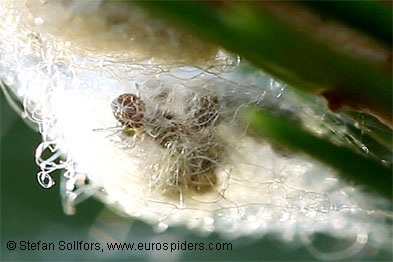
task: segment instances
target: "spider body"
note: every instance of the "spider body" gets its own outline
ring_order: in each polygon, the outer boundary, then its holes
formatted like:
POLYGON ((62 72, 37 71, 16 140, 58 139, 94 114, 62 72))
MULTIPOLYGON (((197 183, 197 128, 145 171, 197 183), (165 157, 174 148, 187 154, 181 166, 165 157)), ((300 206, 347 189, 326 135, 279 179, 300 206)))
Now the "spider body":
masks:
POLYGON ((217 183, 216 171, 217 165, 221 158, 222 147, 217 146, 217 142, 214 138, 214 129, 208 128, 216 125, 219 114, 218 110, 219 106, 216 97, 204 96, 197 98, 185 108, 192 115, 185 121, 170 112, 166 110, 157 109, 156 113, 153 116, 147 117, 145 102, 139 97, 130 93, 125 93, 114 99, 111 105, 114 116, 121 123, 123 127, 137 129, 148 134, 159 145, 167 150, 170 156, 178 162, 175 166, 173 177, 165 181, 168 187, 184 187, 202 193, 208 191, 214 187, 217 183))
POLYGON ((131 128, 139 128, 144 126, 142 121, 144 117, 146 108, 143 100, 137 96, 129 93, 126 93, 119 96, 113 101, 111 105, 113 113, 115 117, 123 126, 131 128))

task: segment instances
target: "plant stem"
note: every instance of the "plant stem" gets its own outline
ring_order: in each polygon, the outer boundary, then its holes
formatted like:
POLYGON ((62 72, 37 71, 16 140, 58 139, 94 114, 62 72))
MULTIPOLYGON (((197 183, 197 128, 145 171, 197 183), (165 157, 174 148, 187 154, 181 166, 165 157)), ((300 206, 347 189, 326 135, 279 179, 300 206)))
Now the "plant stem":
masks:
POLYGON ((336 169, 342 177, 350 182, 372 189, 383 196, 390 199, 392 198, 392 168, 384 165, 374 160, 357 153, 348 148, 334 144, 324 138, 318 137, 302 128, 300 124, 278 115, 263 111, 252 109, 247 109, 243 112, 244 118, 253 130, 258 134, 272 140, 274 142, 283 144, 292 150, 302 152, 309 155, 322 162, 336 169))
MULTIPOLYGON (((310 11, 302 5, 288 1, 270 2, 227 2, 223 1, 213 2, 175 1, 171 2, 161 1, 142 1, 137 3, 160 16, 178 25, 226 48, 249 60, 265 71, 292 86, 314 94, 321 94, 325 92, 338 92, 332 94, 346 98, 339 102, 342 107, 349 106, 357 110, 367 109, 387 122, 391 124, 392 94, 392 71, 391 61, 387 60, 377 61, 372 56, 368 57, 356 52, 357 48, 367 48, 371 46, 363 46, 357 41, 350 39, 346 42, 341 44, 337 43, 336 37, 326 37, 327 32, 320 30, 324 25, 322 16, 310 11), (318 21, 315 26, 307 20, 310 15, 313 21, 318 21), (294 10, 302 15, 293 15, 294 10), (355 45, 348 50, 347 45, 355 45)), ((379 48, 391 55, 391 50, 383 45, 370 45, 374 48, 379 48)), ((352 32, 351 27, 341 30, 339 26, 332 31, 352 32)))

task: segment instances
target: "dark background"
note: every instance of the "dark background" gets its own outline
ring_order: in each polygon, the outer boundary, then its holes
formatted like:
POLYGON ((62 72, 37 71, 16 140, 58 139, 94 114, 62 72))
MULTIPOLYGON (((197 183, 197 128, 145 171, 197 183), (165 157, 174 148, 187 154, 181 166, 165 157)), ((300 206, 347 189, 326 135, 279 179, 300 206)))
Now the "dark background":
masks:
MULTIPOLYGON (((204 238, 181 228, 171 228, 164 233, 156 233, 152 227, 142 222, 120 217, 106 209, 104 205, 93 199, 89 199, 77 206, 77 211, 75 215, 69 216, 63 213, 58 182, 54 188, 46 190, 40 187, 36 180, 36 174, 39 170, 34 161, 34 150, 42 139, 38 133, 30 129, 8 105, 1 92, 1 223, 1 261, 59 260, 63 261, 88 260, 194 260, 214 260, 283 261, 312 261, 317 260, 307 250, 299 240, 289 245, 278 240, 273 236, 266 236, 258 240, 244 238, 233 241, 222 239, 214 234, 204 238), (138 242, 175 242, 179 241, 212 243, 221 242, 231 242, 233 246, 233 251, 184 251, 172 253, 161 251, 121 251, 117 252, 85 251, 23 251, 19 250, 9 251, 6 247, 6 243, 11 240, 16 242, 23 241, 32 241, 57 242, 61 240, 69 242, 75 241, 96 242, 104 243, 113 241, 138 242)), ((356 255, 345 260, 369 260, 392 261, 392 253, 366 248, 356 255)), ((341 250, 350 245, 350 242, 336 240, 324 235, 317 235, 315 245, 326 251, 341 250)), ((61 173, 56 173, 52 176, 58 181, 61 173)))

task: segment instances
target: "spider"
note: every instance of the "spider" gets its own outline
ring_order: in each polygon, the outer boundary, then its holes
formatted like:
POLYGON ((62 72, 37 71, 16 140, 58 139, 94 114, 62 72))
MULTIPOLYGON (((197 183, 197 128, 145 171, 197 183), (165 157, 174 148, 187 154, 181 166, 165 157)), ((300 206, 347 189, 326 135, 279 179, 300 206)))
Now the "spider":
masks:
POLYGON ((123 126, 131 128, 138 128, 143 127, 143 120, 146 108, 143 100, 137 96, 129 93, 126 93, 119 96, 113 101, 111 105, 113 113, 115 117, 123 126))
POLYGON ((182 155, 187 156, 177 173, 181 174, 181 178, 177 177, 173 182, 173 185, 181 185, 186 187, 195 189, 199 192, 204 192, 216 184, 217 180, 215 173, 220 154, 217 146, 211 146, 203 150, 197 150, 184 146, 190 143, 203 145, 213 136, 211 131, 207 126, 214 126, 219 117, 218 108, 218 101, 216 97, 204 96, 200 97, 194 101, 191 106, 186 108, 186 110, 193 112, 186 121, 181 121, 169 112, 165 111, 157 110, 158 113, 151 119, 147 116, 145 103, 141 98, 134 94, 128 93, 124 93, 115 98, 111 105, 114 117, 120 122, 123 127, 130 129, 151 130, 151 132, 146 132, 154 141, 169 152, 182 155))

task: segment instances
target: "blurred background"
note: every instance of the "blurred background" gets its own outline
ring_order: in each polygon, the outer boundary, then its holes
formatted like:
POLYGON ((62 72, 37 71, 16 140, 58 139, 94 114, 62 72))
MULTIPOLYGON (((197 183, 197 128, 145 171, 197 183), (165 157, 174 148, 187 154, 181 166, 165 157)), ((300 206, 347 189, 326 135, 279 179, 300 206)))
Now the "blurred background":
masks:
MULTIPOLYGON (((196 261, 200 260, 219 261, 318 261, 317 257, 310 253, 309 249, 299 238, 291 243, 283 243, 272 235, 257 239, 245 238, 234 240, 223 239, 215 234, 204 236, 197 235, 182 228, 169 228, 166 232, 159 233, 152 227, 140 221, 123 218, 113 213, 96 200, 91 198, 77 206, 77 211, 75 215, 69 216, 63 213, 59 190, 59 183, 51 189, 45 190, 36 182, 36 174, 39 170, 34 161, 34 152, 41 139, 39 134, 29 128, 9 106, 1 92, 1 261, 23 261, 46 260, 56 261, 95 260, 139 260, 146 261, 167 260, 196 261), (107 251, 103 252, 97 251, 9 251, 6 247, 6 243, 11 240, 16 242, 23 241, 41 241, 46 242, 71 241, 102 242, 101 246, 107 242, 153 242, 168 243, 182 241, 197 243, 204 243, 231 242, 233 249, 229 251, 179 251, 175 252, 163 251, 107 251)), ((332 252, 342 250, 348 247, 353 243, 348 240, 333 239, 324 235, 315 235, 313 245, 323 252, 332 252)), ((392 253, 381 250, 366 247, 353 256, 347 255, 344 260, 375 261, 392 261, 392 253)), ((55 173, 54 178, 59 181, 60 173, 55 173)))

